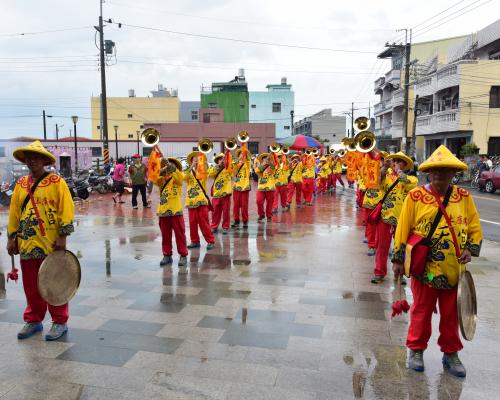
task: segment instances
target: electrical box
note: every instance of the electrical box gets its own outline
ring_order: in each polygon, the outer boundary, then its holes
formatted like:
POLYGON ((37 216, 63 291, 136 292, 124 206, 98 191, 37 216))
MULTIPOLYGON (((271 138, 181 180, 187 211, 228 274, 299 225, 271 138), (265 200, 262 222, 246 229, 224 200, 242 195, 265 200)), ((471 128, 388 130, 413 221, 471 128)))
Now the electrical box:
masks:
POLYGON ((110 55, 114 54, 113 53, 113 50, 115 46, 115 42, 114 42, 111 40, 105 40, 104 42, 105 54, 110 55))

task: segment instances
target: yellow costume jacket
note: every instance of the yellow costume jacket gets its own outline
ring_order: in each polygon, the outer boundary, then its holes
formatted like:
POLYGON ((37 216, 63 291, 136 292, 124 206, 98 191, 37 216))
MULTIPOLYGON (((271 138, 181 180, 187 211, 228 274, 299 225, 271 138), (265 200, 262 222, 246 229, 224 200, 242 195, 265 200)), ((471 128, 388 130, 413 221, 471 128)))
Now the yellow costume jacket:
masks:
POLYGON ((326 164, 322 165, 319 171, 319 177, 322 178, 327 179, 330 174, 331 169, 330 168, 328 165, 328 163, 324 163, 326 164))
POLYGON ((380 189, 366 189, 365 194, 363 198, 363 202, 362 206, 363 208, 372 209, 377 205, 382 198, 385 192, 380 189))
POLYGON ((212 190, 213 190, 212 195, 213 198, 221 198, 232 194, 231 180, 232 172, 225 168, 221 166, 215 166, 209 168, 208 173, 209 176, 215 179, 213 183, 212 190))
MULTIPOLYGON (((403 174, 398 183, 386 197, 383 204, 382 203, 381 217, 384 222, 390 225, 396 226, 398 223, 399 216, 401 212, 402 206, 408 192, 417 186, 418 180, 416 177, 403 174)), ((384 194, 397 179, 397 175, 394 172, 386 175, 381 185, 384 194)))
POLYGON ((286 186, 288 183, 288 177, 289 171, 284 169, 282 164, 279 167, 275 168, 275 172, 274 177, 276 186, 286 186))
POLYGON ((333 164, 333 173, 336 174, 341 174, 342 172, 342 162, 338 161, 335 161, 333 164))
POLYGON ((309 179, 307 178, 314 179, 315 177, 315 165, 307 167, 308 166, 303 166, 302 177, 304 179, 309 179))
POLYGON ((182 189, 184 174, 177 170, 168 176, 162 176, 157 180, 156 184, 162 192, 160 194, 160 202, 157 209, 157 215, 160 217, 164 217, 182 215, 182 189))
POLYGON ((290 178, 290 182, 294 183, 294 184, 298 183, 301 184, 302 182, 302 174, 303 166, 302 162, 300 162, 294 167, 290 167, 289 172, 289 174, 291 174, 290 178), (293 174, 292 172, 293 169, 293 174))
MULTIPOLYGON (((198 183, 197 182, 193 173, 190 169, 184 172, 184 179, 187 183, 185 203, 185 207, 190 208, 196 208, 203 205, 208 205, 208 201, 198 183)), ((206 188, 207 178, 200 180, 200 182, 205 190, 206 192, 206 188)))
POLYGON ((42 225, 45 231, 45 239, 41 234, 31 199, 21 214, 21 206, 28 193, 28 185, 31 180, 29 175, 20 178, 16 184, 12 195, 9 214, 8 232, 9 238, 17 234, 19 251, 21 259, 42 259, 54 251, 55 240, 60 236, 67 236, 73 232, 74 204, 68 187, 64 179, 57 175, 50 173, 40 182, 33 194, 38 210, 42 225))
MULTIPOLYGON (((428 233, 439 208, 433 194, 424 187, 419 187, 410 191, 404 202, 395 234, 393 262, 404 263, 406 243, 411 233, 415 233, 425 237, 428 233)), ((415 276, 416 278, 433 287, 443 289, 455 287, 462 267, 459 263, 456 254, 454 243, 444 216, 443 215, 431 239, 432 244, 428 256, 424 276, 415 276)), ((454 186, 446 211, 450 217, 452 224, 460 249, 460 253, 465 249, 469 249, 473 256, 479 256, 482 239, 482 235, 479 217, 473 199, 465 189, 454 186)))
POLYGON ((241 165, 237 162, 233 163, 233 173, 235 178, 233 186, 233 191, 249 191, 251 188, 250 184, 251 162, 252 161, 248 160, 241 165))
POLYGON ((265 168, 259 166, 256 170, 258 177, 258 191, 274 191, 276 186, 274 177, 275 171, 274 167, 270 166, 265 168))

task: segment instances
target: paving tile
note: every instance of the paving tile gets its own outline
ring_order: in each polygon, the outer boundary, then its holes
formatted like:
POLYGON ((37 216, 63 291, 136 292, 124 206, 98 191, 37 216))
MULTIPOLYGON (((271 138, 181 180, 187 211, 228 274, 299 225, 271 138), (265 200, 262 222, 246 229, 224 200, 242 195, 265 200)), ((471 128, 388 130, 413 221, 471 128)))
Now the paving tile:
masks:
POLYGON ((85 363, 108 365, 120 367, 124 365, 136 352, 138 350, 134 350, 127 348, 120 348, 104 346, 92 346, 80 344, 75 345, 58 356, 57 359, 61 360, 74 361, 85 363))
POLYGON ((249 346, 276 349, 283 349, 287 348, 289 337, 287 334, 281 334, 267 333, 244 327, 236 327, 229 330, 226 330, 218 342, 230 345, 249 346))
POLYGON ((290 350, 281 350, 257 348, 252 348, 247 351, 244 361, 260 364, 273 366, 278 368, 282 366, 292 367, 306 369, 318 370, 320 365, 321 355, 320 353, 314 353, 302 351, 290 350))
POLYGON ((252 385, 239 383, 231 384, 226 400, 234 399, 243 400, 253 400, 257 399, 262 400, 316 400, 317 396, 315 392, 308 392, 301 390, 286 389, 262 385, 252 385))
POLYGON ((201 377, 222 380, 228 382, 241 382, 251 384, 255 384, 274 385, 277 377, 278 371, 276 368, 267 366, 221 360, 208 360, 203 363, 194 371, 193 375, 197 377, 201 377))
POLYGON ((202 362, 201 357, 196 357, 186 356, 178 354, 179 349, 175 354, 157 353, 155 352, 139 351, 132 356, 124 365, 125 368, 138 369, 144 369, 165 372, 171 374, 187 375, 192 373, 196 368, 200 366, 202 362))
POLYGON ((4 400, 17 400, 21 399, 26 400, 39 400, 43 399, 52 400, 79 400, 81 397, 82 387, 81 385, 57 381, 50 382, 38 381, 37 383, 25 384, 18 383, 1 397, 4 400))
POLYGON ((156 398, 166 395, 170 399, 180 399, 193 400, 197 399, 218 400, 224 400, 230 388, 230 383, 218 380, 201 377, 196 377, 185 375, 172 375, 162 372, 157 372, 145 389, 146 398, 156 398))
POLYGON ((124 334, 111 341, 111 343, 107 345, 114 348, 127 349, 137 351, 144 351, 173 354, 184 340, 176 338, 161 337, 148 335, 130 334, 124 334))
POLYGON ((135 321, 121 320, 112 319, 107 321, 97 329, 104 331, 110 331, 115 332, 135 334, 150 335, 154 335, 160 331, 165 325, 164 324, 139 321, 135 321))
POLYGON ((249 351, 247 347, 223 344, 224 343, 215 343, 207 341, 203 341, 185 340, 179 347, 175 353, 175 355, 186 357, 196 357, 202 359, 218 359, 234 361, 240 361, 244 360, 247 353, 249 351))

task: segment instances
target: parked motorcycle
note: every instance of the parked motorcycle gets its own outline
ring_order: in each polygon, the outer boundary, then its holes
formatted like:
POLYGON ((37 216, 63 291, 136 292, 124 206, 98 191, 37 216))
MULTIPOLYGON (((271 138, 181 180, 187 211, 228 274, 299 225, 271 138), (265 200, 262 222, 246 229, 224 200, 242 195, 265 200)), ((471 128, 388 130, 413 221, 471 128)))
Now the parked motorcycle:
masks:
POLYGON ((3 182, 0 187, 0 205, 6 207, 10 206, 11 199, 13 191, 16 181, 14 180, 11 182, 3 182))
POLYGON ((89 183, 89 175, 80 175, 66 178, 66 181, 71 194, 73 198, 77 197, 84 200, 87 199, 92 191, 92 189, 89 183))

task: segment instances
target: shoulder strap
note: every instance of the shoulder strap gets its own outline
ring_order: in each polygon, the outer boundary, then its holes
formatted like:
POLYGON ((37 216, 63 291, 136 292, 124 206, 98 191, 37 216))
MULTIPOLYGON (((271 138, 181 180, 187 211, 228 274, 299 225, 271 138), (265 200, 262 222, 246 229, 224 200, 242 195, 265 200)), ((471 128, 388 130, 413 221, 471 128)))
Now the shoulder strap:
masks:
POLYGON ((49 173, 45 172, 37 179, 31 188, 29 188, 29 182, 28 185, 28 193, 24 199, 22 204, 21 207, 21 214, 23 213, 30 199, 30 190, 32 195, 33 194, 39 184, 45 177, 49 175, 49 173))
POLYGON ((171 177, 167 179, 165 183, 162 187, 160 192, 160 196, 161 195, 168 184, 172 179, 172 175, 171 177))
POLYGON ((398 177, 389 188, 386 192, 382 198, 379 202, 378 204, 383 204, 385 200, 390 193, 399 182, 399 177, 398 177))
POLYGON ((246 161, 244 162, 240 165, 240 166, 237 171, 237 174, 235 175, 238 175, 244 165, 245 165, 246 161))
POLYGON ((450 185, 447 191, 445 200, 446 204, 440 200, 439 195, 435 194, 436 202, 438 203, 439 209, 438 213, 441 212, 445 219, 453 239, 454 244, 457 257, 460 258, 461 254, 460 255, 460 250, 457 238, 451 222, 451 220, 446 210, 446 207, 450 196, 453 189, 453 186, 450 185))
POLYGON ((439 200, 438 203, 438 207, 441 203, 442 207, 444 208, 439 207, 436 215, 431 226, 431 228, 427 236, 427 240, 431 239, 440 221, 443 214, 442 213, 442 209, 444 209, 447 205, 452 192, 452 186, 450 186, 447 191, 445 196, 444 201, 442 204, 439 198, 439 196, 434 196, 439 200))
POLYGON ((291 179, 293 174, 299 163, 297 163, 292 169, 289 176, 288 177, 288 181, 289 183, 291 179))
POLYGON ((196 176, 194 171, 192 169, 191 171, 193 176, 197 182, 197 183, 201 189, 204 195, 207 200, 209 205, 211 206, 211 202, 203 186, 196 176))

